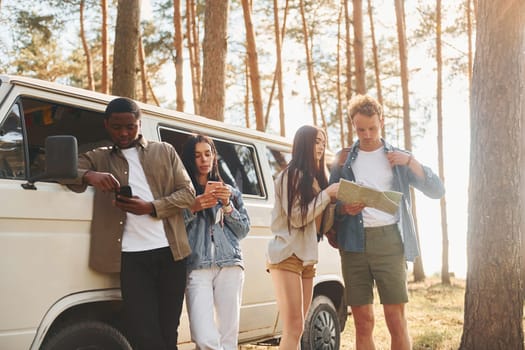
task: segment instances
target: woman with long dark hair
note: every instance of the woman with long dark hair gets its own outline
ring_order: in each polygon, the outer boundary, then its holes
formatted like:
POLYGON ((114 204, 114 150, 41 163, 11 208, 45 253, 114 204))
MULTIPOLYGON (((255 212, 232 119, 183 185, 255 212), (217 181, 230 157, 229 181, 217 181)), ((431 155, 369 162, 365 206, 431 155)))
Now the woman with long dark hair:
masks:
POLYGON ((274 237, 268 244, 268 269, 271 274, 283 328, 279 349, 284 350, 298 350, 304 326, 304 322, 312 297, 316 263, 318 258, 317 235, 320 231, 323 212, 330 203, 335 201, 339 184, 328 185, 327 172, 325 161, 326 135, 323 129, 312 126, 303 126, 297 130, 294 138, 291 161, 275 181, 276 197, 271 226, 274 237))
POLYGON ((186 303, 190 325, 191 336, 198 349, 237 350, 239 326, 239 317, 244 279, 244 266, 239 241, 249 233, 250 221, 243 203, 240 191, 222 181, 218 170, 217 151, 212 139, 204 135, 192 135, 184 145, 182 159, 196 190, 195 203, 183 213, 192 253, 188 258, 188 275, 186 291, 186 303))

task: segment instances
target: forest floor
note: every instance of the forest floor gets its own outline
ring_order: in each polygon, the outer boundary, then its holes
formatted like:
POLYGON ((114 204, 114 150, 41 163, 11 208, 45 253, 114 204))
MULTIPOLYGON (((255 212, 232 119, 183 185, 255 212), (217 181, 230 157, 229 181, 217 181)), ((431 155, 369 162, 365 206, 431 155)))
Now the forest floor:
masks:
MULTIPOLYGON (((454 350, 459 348, 462 333, 463 321, 465 284, 465 280, 451 278, 451 285, 442 285, 438 276, 427 277, 424 282, 409 282, 409 301, 406 310, 413 350, 454 350)), ((374 307, 376 319, 374 335, 377 350, 390 350, 390 338, 383 315, 383 311, 376 294, 374 307)), ((355 349, 355 332, 352 317, 349 316, 344 330, 341 336, 341 345, 340 350, 350 350, 355 349)), ((244 345, 239 349, 262 350, 277 350, 276 346, 266 346, 244 345)))

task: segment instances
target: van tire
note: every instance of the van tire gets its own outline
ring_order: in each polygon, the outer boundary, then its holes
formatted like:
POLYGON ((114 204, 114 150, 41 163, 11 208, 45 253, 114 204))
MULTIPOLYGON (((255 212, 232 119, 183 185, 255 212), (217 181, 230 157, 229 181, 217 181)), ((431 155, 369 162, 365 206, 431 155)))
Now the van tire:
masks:
POLYGON ((108 324, 97 321, 87 321, 80 323, 71 325, 61 329, 55 334, 43 345, 42 350, 69 350, 74 349, 105 350, 132 350, 132 348, 127 340, 120 331, 108 324))
POLYGON ((301 349, 306 350, 338 350, 340 346, 341 329, 336 310, 332 301, 327 297, 323 295, 316 295, 312 302, 305 322, 305 326, 301 342, 301 349))

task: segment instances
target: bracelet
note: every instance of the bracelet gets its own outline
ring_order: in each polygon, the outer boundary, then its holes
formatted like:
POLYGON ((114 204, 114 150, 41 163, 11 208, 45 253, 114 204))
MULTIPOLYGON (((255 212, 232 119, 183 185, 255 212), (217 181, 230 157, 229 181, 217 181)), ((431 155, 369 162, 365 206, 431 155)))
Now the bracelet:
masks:
POLYGON ((153 206, 153 202, 149 203, 151 204, 152 210, 152 211, 148 214, 152 217, 156 218, 157 216, 156 209, 154 205, 153 206))
POLYGON ((409 166, 413 158, 412 154, 410 154, 409 157, 408 162, 407 160, 406 166, 409 166))
POLYGON ((82 180, 83 184, 84 182, 88 184, 89 186, 89 183, 87 181, 85 182, 86 179, 85 178, 88 173, 92 172, 93 171, 89 169, 87 170, 86 170, 82 176, 82 180))
POLYGON ((231 202, 229 203, 228 204, 223 206, 223 210, 225 214, 230 214, 233 210, 233 206, 232 208, 231 202))

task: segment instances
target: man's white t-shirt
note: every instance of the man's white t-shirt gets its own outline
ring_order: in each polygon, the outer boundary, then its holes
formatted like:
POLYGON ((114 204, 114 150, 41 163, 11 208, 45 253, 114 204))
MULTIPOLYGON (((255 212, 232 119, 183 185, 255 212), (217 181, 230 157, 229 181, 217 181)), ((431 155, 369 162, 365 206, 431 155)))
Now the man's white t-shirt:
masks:
MULTIPOLYGON (((393 190, 393 171, 384 151, 384 146, 378 149, 370 152, 360 150, 355 160, 352 164, 352 170, 355 176, 356 183, 382 191, 393 190)), ((365 207, 362 212, 364 227, 371 227, 384 226, 396 223, 398 218, 390 214, 370 207, 365 207)))
MULTIPOLYGON (((130 252, 150 250, 169 246, 163 225, 163 221, 148 215, 138 215, 127 213, 126 223, 122 240, 122 251, 130 252)), ((127 149, 122 149, 122 152, 127 160, 129 167, 129 171, 128 180, 133 194, 150 203, 154 199, 138 156, 137 148, 132 147, 127 149)))

